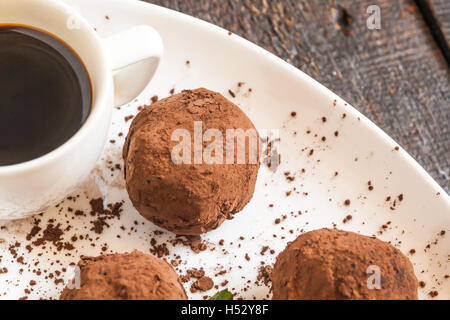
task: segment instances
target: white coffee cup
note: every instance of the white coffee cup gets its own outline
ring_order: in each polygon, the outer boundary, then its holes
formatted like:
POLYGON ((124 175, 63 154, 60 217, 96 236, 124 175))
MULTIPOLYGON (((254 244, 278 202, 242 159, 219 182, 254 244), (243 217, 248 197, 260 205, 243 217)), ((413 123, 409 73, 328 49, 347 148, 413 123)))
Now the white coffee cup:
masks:
POLYGON ((113 106, 127 102, 133 99, 147 86, 156 70, 162 55, 163 47, 161 39, 156 31, 147 25, 140 25, 103 39, 100 38, 92 26, 78 13, 76 9, 56 0, 0 0, 0 25, 14 25, 27 26, 45 31, 67 43, 79 56, 86 67, 92 83, 93 99, 90 115, 79 131, 60 147, 38 158, 22 163, 0 167, 0 219, 18 219, 40 212, 57 203, 73 191, 86 179, 102 152, 105 144, 110 123, 113 106), (131 71, 140 70, 131 78, 126 76, 131 71))

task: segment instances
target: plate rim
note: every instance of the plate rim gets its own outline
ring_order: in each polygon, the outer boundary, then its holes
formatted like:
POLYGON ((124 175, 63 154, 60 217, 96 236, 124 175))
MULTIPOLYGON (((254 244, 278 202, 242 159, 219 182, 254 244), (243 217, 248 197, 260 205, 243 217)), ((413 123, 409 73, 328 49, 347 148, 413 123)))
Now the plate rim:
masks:
MULTIPOLYGON (((304 82, 308 82, 317 89, 320 94, 328 98, 332 101, 338 99, 346 104, 347 112, 359 120, 364 125, 379 139, 387 146, 393 148, 399 146, 399 154, 404 162, 410 166, 414 171, 418 173, 428 186, 436 191, 436 193, 440 193, 440 197, 435 199, 440 199, 444 201, 450 212, 450 196, 412 156, 380 127, 357 109, 336 93, 293 65, 290 64, 281 58, 252 42, 232 32, 231 40, 242 46, 243 50, 247 50, 254 54, 262 57, 273 63, 282 70, 288 73, 304 82)), ((121 5, 127 4, 135 6, 143 10, 151 10, 160 14, 169 15, 173 18, 202 27, 220 37, 227 35, 230 31, 214 24, 193 16, 164 7, 150 3, 137 0, 107 0, 110 2, 114 2, 121 5)), ((69 0, 75 2, 84 0, 69 0)))

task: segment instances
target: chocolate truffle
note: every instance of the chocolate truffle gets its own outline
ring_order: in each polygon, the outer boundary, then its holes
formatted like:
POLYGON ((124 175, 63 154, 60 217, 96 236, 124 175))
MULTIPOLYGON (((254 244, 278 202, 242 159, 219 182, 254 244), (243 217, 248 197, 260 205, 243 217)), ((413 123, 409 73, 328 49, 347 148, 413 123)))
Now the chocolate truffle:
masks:
POLYGON ((377 239, 350 232, 334 229, 322 229, 302 234, 282 252, 278 255, 273 274, 273 299, 280 300, 325 299, 351 300, 394 299, 418 299, 418 283, 414 274, 413 267, 408 258, 390 244, 377 239), (377 275, 377 270, 380 282, 373 281, 377 275))
POLYGON ((130 198, 134 206, 140 214, 157 225, 162 227, 179 235, 192 235, 196 236, 216 228, 226 219, 231 219, 235 213, 240 212, 253 196, 259 165, 258 149, 259 145, 259 136, 253 124, 241 109, 218 93, 201 88, 194 90, 185 90, 180 93, 146 106, 133 120, 123 148, 126 186, 130 198), (249 134, 241 144, 228 131, 234 129, 249 134), (210 153, 209 149, 214 142, 223 149, 210 153), (214 131, 222 135, 206 139, 205 135, 214 131), (180 144, 185 141, 188 148, 179 152, 180 144), (182 138, 173 136, 176 132, 186 134, 182 138), (234 147, 236 152, 230 153, 234 147), (205 157, 211 155, 217 158, 205 157))
POLYGON ((93 257, 82 257, 78 264, 80 271, 80 289, 73 288, 77 283, 75 280, 73 286, 67 286, 60 295, 60 300, 186 300, 187 298, 185 291, 178 276, 171 266, 165 261, 149 255, 135 251, 132 253, 116 254, 93 257))

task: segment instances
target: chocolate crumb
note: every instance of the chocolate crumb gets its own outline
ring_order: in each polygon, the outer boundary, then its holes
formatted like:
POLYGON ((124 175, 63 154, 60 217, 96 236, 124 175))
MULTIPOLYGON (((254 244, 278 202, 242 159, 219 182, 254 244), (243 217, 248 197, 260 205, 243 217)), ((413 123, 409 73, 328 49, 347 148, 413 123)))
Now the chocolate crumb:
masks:
POLYGON ((194 293, 198 290, 199 291, 204 292, 209 290, 213 288, 214 284, 213 280, 210 277, 204 276, 200 278, 197 281, 192 284, 191 288, 191 292, 194 293))
POLYGON ((262 283, 266 286, 270 286, 270 285, 272 281, 272 276, 273 268, 270 266, 261 266, 259 269, 259 270, 257 278, 257 284, 262 281, 262 283))
POLYGON ((434 298, 434 297, 438 296, 438 291, 431 291, 428 293, 430 297, 434 298))
POLYGON ((348 215, 343 219, 343 223, 347 223, 348 222, 352 219, 352 215, 348 215))

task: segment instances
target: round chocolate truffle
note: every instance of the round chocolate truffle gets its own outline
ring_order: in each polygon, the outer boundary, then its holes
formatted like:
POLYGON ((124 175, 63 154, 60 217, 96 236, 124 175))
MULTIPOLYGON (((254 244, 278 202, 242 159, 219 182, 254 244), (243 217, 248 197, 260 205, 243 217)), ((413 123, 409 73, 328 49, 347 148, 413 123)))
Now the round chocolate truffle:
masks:
POLYGON ((349 300, 398 299, 418 299, 418 283, 413 270, 413 266, 406 256, 390 244, 377 239, 350 232, 334 229, 322 229, 302 234, 282 252, 278 255, 273 274, 273 299, 280 300, 327 299, 349 300))
POLYGON ((186 300, 187 298, 185 291, 178 276, 172 267, 165 261, 149 255, 135 251, 132 253, 116 254, 93 257, 82 257, 78 264, 80 270, 78 282, 81 288, 76 288, 78 279, 74 279, 73 283, 67 286, 60 295, 60 300, 186 300))
POLYGON ((241 109, 218 93, 201 88, 194 90, 187 90, 147 106, 133 120, 123 148, 126 186, 129 196, 134 206, 140 214, 157 225, 180 235, 192 235, 196 236, 216 228, 226 219, 231 219, 234 214, 242 210, 253 196, 259 165, 258 149, 259 145, 259 136, 253 124, 241 109), (243 133, 244 139, 235 138, 243 133))

